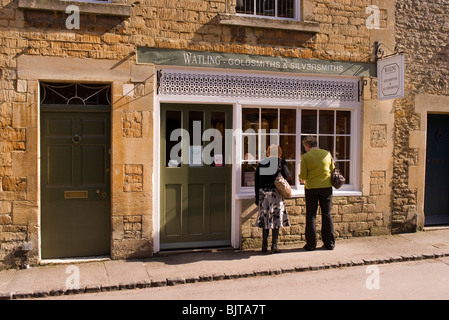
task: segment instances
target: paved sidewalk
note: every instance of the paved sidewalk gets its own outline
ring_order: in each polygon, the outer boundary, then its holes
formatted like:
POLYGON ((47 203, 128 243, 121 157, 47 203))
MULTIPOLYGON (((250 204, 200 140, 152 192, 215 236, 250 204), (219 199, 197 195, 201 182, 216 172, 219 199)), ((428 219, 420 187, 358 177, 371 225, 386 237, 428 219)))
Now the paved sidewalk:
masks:
POLYGON ((175 285, 205 281, 215 281, 245 277, 253 277, 295 272, 304 272, 325 269, 429 259, 435 259, 449 256, 449 229, 409 234, 337 240, 335 251, 319 250, 307 252, 300 247, 283 248, 282 253, 274 255, 262 253, 258 251, 247 251, 229 250, 205 252, 181 253, 159 256, 143 260, 119 261, 110 261, 51 265, 34 267, 26 270, 8 270, 0 271, 0 299, 21 299, 105 291, 122 290, 175 285), (77 271, 79 271, 79 288, 67 288, 72 285, 77 271))

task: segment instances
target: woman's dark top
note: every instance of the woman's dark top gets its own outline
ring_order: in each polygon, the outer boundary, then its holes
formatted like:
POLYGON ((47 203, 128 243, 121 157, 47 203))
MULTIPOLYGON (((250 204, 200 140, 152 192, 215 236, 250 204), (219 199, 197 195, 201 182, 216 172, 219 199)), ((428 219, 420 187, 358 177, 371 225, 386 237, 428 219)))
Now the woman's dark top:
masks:
POLYGON ((267 158, 260 162, 257 167, 255 174, 255 190, 256 204, 259 205, 259 189, 263 189, 267 188, 271 189, 275 189, 276 187, 274 183, 278 174, 279 165, 281 162, 281 174, 285 179, 289 179, 291 175, 288 168, 287 163, 284 159, 274 158, 267 158), (271 167, 270 164, 274 161, 271 167))

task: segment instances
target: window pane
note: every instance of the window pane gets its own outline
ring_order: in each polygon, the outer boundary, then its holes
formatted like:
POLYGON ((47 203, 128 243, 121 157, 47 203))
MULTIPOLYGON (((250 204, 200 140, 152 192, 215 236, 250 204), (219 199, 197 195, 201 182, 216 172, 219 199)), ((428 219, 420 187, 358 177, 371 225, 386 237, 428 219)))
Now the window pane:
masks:
POLYGON ((204 125, 204 113, 200 111, 190 111, 189 114, 189 124, 190 144, 191 146, 196 145, 202 145, 202 136, 204 125))
POLYGON ((320 111, 319 114, 319 133, 322 134, 334 134, 334 111, 320 111))
MULTIPOLYGON (((306 153, 306 151, 302 143, 302 142, 305 137, 305 136, 304 134, 301 138, 301 155, 302 155, 306 153)), ((315 138, 316 139, 317 139, 316 135, 315 138)))
POLYGON ((346 180, 345 184, 349 184, 351 183, 350 180, 351 179, 350 174, 350 162, 346 161, 345 162, 341 161, 337 161, 336 164, 337 168, 338 167, 345 178, 346 180))
POLYGON ((282 152, 283 153, 282 158, 289 160, 295 160, 296 158, 296 137, 294 136, 280 136, 282 152))
MULTIPOLYGON (((214 147, 213 152, 214 153, 209 156, 214 157, 214 164, 215 166, 215 156, 221 155, 221 159, 221 163, 218 163, 218 167, 226 164, 225 150, 226 143, 225 139, 226 117, 226 112, 211 112, 211 129, 216 129, 218 134, 222 137, 216 137, 221 139, 221 141, 212 141, 209 143, 214 143, 214 147)), ((214 137, 210 140, 215 139, 214 137)), ((220 160, 220 159, 216 159, 216 160, 220 160)))
POLYGON ((260 14, 259 12, 258 14, 266 16, 275 16, 276 12, 275 10, 276 8, 275 1, 277 0, 257 0, 260 5, 263 6, 263 10, 260 14))
POLYGON ((339 134, 351 134, 351 112, 349 111, 337 111, 337 119, 336 124, 337 122, 337 128, 336 133, 339 134))
POLYGON ((172 150, 179 142, 181 138, 178 136, 178 141, 170 141, 170 138, 173 131, 177 129, 181 129, 182 127, 181 123, 182 115, 181 111, 167 111, 166 116, 166 164, 164 164, 168 167, 177 167, 181 165, 181 148, 179 148, 179 152, 175 155, 173 155, 173 159, 170 158, 170 154, 172 150))
POLYGON ((280 112, 280 124, 281 128, 280 129, 280 133, 288 133, 295 134, 296 132, 296 110, 292 109, 281 109, 280 112))
POLYGON ((257 135, 244 135, 243 138, 243 158, 244 160, 253 161, 258 160, 258 139, 257 135))
POLYGON ((237 0, 236 7, 236 11, 237 13, 248 14, 254 14, 254 0, 237 0))
POLYGON ((319 139, 319 148, 322 149, 329 151, 333 156, 334 152, 334 140, 333 136, 320 136, 319 139))
POLYGON ((277 130, 278 128, 278 109, 262 109, 261 118, 261 129, 266 131, 264 132, 266 133, 270 133, 272 129, 273 130, 277 130))
POLYGON ((291 176, 292 178, 293 185, 294 185, 296 174, 296 162, 292 161, 294 162, 287 161, 287 165, 291 176))
POLYGON ((266 152, 267 152, 268 147, 272 145, 280 145, 280 139, 279 135, 260 135, 260 142, 261 156, 261 160, 265 159, 267 156, 266 152))
POLYGON ((254 131, 255 134, 258 131, 259 127, 259 109, 253 109, 255 108, 251 109, 242 109, 242 129, 244 132, 249 129, 254 131))
POLYGON ((287 18, 295 18, 294 9, 295 9, 294 0, 278 0, 278 17, 287 18))
POLYGON ((301 126, 301 132, 304 134, 316 134, 317 132, 317 111, 311 110, 302 110, 301 121, 302 125, 301 126))
POLYGON ((245 187, 254 187, 255 183, 255 174, 256 168, 257 166, 255 162, 253 163, 243 163, 242 166, 242 186, 245 187))
POLYGON ((345 137, 337 136, 336 139, 336 156, 335 154, 336 159, 341 160, 350 160, 350 137, 345 137))

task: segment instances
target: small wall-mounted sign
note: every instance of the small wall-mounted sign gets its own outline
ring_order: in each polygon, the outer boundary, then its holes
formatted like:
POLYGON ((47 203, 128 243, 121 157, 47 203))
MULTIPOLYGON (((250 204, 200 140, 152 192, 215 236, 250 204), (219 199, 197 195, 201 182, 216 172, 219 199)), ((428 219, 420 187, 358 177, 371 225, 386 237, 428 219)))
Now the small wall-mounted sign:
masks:
POLYGON ((404 86, 405 82, 404 78, 405 68, 404 59, 404 55, 399 55, 381 60, 379 60, 377 66, 378 70, 378 100, 385 100, 403 98, 405 95, 405 91, 404 86))

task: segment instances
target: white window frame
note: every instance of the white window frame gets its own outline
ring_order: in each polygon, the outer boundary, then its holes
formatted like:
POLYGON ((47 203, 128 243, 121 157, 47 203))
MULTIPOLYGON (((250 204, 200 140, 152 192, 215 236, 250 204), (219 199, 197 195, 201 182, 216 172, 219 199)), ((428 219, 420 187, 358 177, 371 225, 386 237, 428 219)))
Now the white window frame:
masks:
MULTIPOLYGON (((347 135, 331 134, 325 135, 334 137, 339 136, 351 136, 350 149, 350 183, 343 186, 338 191, 334 190, 336 195, 354 195, 358 196, 361 194, 359 181, 360 177, 360 154, 361 148, 359 138, 361 135, 361 108, 340 106, 332 107, 307 107, 299 106, 295 107, 286 105, 285 106, 261 104, 257 105, 246 103, 239 106, 238 113, 240 120, 240 133, 242 129, 242 108, 255 108, 257 107, 267 109, 272 108, 277 109, 296 108, 296 152, 297 156, 295 160, 296 164, 295 176, 293 177, 294 187, 292 185, 293 197, 302 197, 305 193, 305 189, 304 185, 300 185, 298 176, 300 172, 300 153, 302 140, 301 137, 301 114, 303 110, 316 110, 351 111, 351 134, 347 135)), ((243 154, 243 136, 239 136, 236 140, 237 147, 235 152, 240 152, 234 156, 237 158, 236 164, 238 175, 237 189, 241 198, 249 198, 254 195, 254 187, 247 187, 242 185, 241 181, 242 169, 244 160, 241 158, 243 154)), ((259 149, 259 153, 264 151, 259 149)), ((334 121, 337 121, 335 116, 334 121)))
MULTIPOLYGON (((304 1, 302 0, 293 0, 294 2, 294 17, 292 18, 278 17, 278 0, 276 0, 276 3, 275 16, 257 15, 256 1, 260 1, 258 0, 252 0, 254 4, 254 12, 253 14, 241 13, 236 13, 236 15, 244 17, 253 17, 271 19, 282 20, 299 21, 300 19, 300 5, 300 1, 304 1)), ((238 5, 238 3, 237 5, 238 0, 237 0, 236 5, 236 10, 238 5)), ((246 0, 241 0, 244 1, 246 0)))

